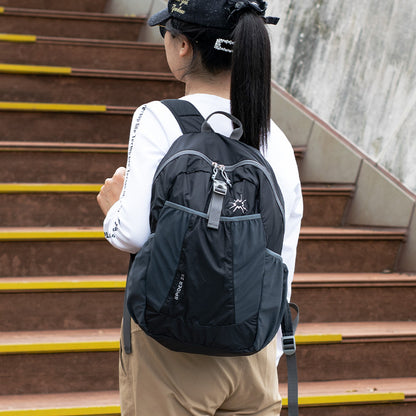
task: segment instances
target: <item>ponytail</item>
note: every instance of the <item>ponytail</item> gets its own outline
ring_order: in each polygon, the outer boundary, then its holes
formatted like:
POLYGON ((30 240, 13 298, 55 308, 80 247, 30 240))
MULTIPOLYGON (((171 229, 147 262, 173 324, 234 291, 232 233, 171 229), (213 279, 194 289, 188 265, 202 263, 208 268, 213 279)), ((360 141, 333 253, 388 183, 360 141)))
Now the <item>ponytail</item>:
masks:
POLYGON ((172 18, 165 25, 174 37, 181 34, 188 38, 200 59, 194 59, 185 74, 198 73, 200 64, 207 71, 215 75, 231 68, 231 113, 241 121, 244 131, 241 141, 258 149, 267 144, 267 138, 270 127, 270 99, 271 77, 271 62, 270 41, 264 18, 251 10, 240 11, 234 30, 223 30, 198 26, 172 18), (234 40, 232 53, 222 51, 213 47, 218 38, 234 40))
POLYGON ((241 14, 233 33, 234 46, 233 51, 231 77, 231 113, 241 121, 244 129, 244 134, 241 141, 258 149, 262 146, 267 144, 267 137, 270 127, 270 100, 271 78, 271 62, 270 39, 262 17, 250 12, 241 14))

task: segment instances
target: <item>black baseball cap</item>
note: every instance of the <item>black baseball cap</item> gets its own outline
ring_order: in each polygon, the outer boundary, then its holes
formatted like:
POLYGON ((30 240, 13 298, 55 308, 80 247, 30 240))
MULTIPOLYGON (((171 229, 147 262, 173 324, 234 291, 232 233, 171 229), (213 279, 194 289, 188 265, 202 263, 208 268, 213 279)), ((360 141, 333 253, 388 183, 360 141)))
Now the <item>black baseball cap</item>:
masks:
MULTIPOLYGON (((267 5, 266 1, 246 0, 169 0, 167 8, 150 17, 147 24, 154 26, 162 24, 170 18, 175 18, 179 20, 201 26, 222 29, 233 29, 235 25, 235 19, 229 19, 235 12, 247 8, 253 8, 259 14, 264 16, 267 5)), ((278 22, 266 21, 266 23, 272 23, 276 24, 278 22)), ((279 19, 275 18, 266 18, 269 19, 279 19)))

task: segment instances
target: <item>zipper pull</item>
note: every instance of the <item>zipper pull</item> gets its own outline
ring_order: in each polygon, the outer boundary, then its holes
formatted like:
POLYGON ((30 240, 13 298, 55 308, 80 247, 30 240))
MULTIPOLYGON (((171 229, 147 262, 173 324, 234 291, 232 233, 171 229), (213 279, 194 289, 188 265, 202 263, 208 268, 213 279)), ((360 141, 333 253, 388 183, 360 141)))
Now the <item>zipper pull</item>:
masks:
POLYGON ((228 186, 232 187, 232 184, 226 172, 225 167, 226 166, 216 163, 218 162, 214 162, 212 163, 213 167, 213 173, 211 177, 214 182, 218 173, 218 171, 220 171, 223 178, 228 186))
POLYGON ((220 170, 223 177, 229 187, 232 188, 232 184, 226 172, 225 167, 224 165, 220 165, 220 170))

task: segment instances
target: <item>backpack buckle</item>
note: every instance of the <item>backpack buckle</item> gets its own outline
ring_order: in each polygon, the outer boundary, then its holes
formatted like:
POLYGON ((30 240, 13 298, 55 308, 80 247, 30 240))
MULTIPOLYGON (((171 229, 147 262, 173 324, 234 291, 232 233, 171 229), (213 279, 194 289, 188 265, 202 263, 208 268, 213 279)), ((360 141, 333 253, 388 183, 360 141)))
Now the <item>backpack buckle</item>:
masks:
POLYGON ((208 228, 210 228, 218 230, 219 226, 222 208, 223 206, 224 198, 227 193, 227 184, 221 180, 213 179, 213 190, 210 202, 208 209, 208 228))
POLYGON ((296 343, 294 334, 289 336, 282 336, 282 341, 283 353, 284 351, 285 355, 290 355, 288 356, 295 354, 296 350, 296 343))
POLYGON ((227 184, 223 181, 214 179, 213 186, 213 191, 218 194, 221 195, 225 196, 227 193, 227 184))

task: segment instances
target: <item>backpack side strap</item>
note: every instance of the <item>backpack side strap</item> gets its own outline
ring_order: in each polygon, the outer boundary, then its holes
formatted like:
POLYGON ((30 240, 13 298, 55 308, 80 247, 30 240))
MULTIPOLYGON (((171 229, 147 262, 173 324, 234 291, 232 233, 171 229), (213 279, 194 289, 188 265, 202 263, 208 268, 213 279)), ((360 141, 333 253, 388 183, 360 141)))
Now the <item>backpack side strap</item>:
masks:
POLYGON ((286 356, 288 376, 288 416, 298 416, 298 376, 297 371, 296 350, 295 333, 299 320, 299 307, 295 304, 286 302, 286 310, 281 324, 282 332, 282 340, 283 350, 286 356), (291 315, 290 308, 293 308, 297 314, 293 322, 291 315))
POLYGON ((196 108, 195 106, 188 101, 184 100, 176 99, 168 99, 160 101, 169 109, 176 119, 181 129, 183 134, 200 132, 204 119, 200 112, 196 108))
MULTIPOLYGON (((127 355, 132 353, 131 340, 131 317, 127 307, 127 299, 125 295, 124 300, 123 313, 122 330, 122 334, 124 347, 124 351, 127 355)), ((132 266, 135 256, 135 254, 131 254, 130 257, 129 267, 129 271, 132 266)))

